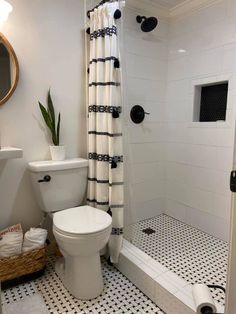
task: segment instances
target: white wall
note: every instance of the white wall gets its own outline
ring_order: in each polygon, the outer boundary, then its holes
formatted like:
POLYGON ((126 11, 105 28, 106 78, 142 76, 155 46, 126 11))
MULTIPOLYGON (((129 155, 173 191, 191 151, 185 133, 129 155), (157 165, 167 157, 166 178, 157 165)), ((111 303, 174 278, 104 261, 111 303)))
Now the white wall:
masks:
POLYGON ((18 58, 20 69, 20 79, 16 91, 7 103, 0 107, 0 127, 2 146, 10 145, 20 147, 24 150, 24 156, 22 160, 0 161, 0 228, 20 221, 25 228, 35 225, 40 221, 41 215, 32 192, 29 174, 26 169, 28 161, 45 159, 49 158, 49 139, 45 130, 45 126, 40 114, 37 101, 45 102, 47 90, 51 86, 52 96, 57 110, 61 112, 62 118, 61 140, 67 147, 67 157, 86 156, 86 140, 85 133, 86 127, 85 104, 85 78, 84 41, 84 13, 82 0, 70 0, 68 6, 68 0, 49 0, 45 1, 37 0, 28 1, 9 0, 14 9, 6 23, 2 25, 0 30, 8 39, 14 48, 18 58))
POLYGON ((166 192, 167 200, 166 204, 167 213, 207 232, 227 240, 229 231, 230 203, 229 178, 233 162, 234 131, 235 123, 236 67, 236 22, 235 18, 236 2, 232 1, 216 1, 215 4, 172 19, 170 23, 169 44, 169 53, 166 115, 168 124, 167 165, 166 163, 167 177, 166 192), (193 85, 226 79, 229 79, 229 89, 226 122, 210 123, 193 123, 193 85), (179 53, 178 49, 185 49, 186 53, 179 53))
POLYGON ((125 81, 124 84, 125 91, 124 120, 125 156, 127 157, 125 165, 126 169, 125 173, 126 211, 126 223, 131 223, 146 218, 152 217, 164 211, 164 168, 165 126, 165 97, 167 66, 167 45, 168 23, 167 19, 161 17, 158 10, 154 7, 150 7, 145 10, 145 6, 139 1, 131 1, 127 0, 126 4, 124 20, 124 36, 123 65, 125 81), (143 33, 140 28, 140 24, 136 22, 136 15, 158 16, 160 25, 151 33, 143 33), (142 105, 146 111, 150 113, 142 124, 136 125, 130 120, 130 111, 133 105, 142 105))

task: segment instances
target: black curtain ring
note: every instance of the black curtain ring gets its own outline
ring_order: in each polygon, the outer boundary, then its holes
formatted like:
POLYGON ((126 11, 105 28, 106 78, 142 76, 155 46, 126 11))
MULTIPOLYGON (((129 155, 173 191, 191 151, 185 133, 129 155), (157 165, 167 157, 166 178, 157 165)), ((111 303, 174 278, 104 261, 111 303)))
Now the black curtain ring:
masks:
POLYGON ((90 27, 88 27, 86 31, 87 34, 90 35, 90 27))
POLYGON ((122 14, 121 13, 121 12, 118 8, 114 13, 114 18, 116 19, 120 19, 122 14))

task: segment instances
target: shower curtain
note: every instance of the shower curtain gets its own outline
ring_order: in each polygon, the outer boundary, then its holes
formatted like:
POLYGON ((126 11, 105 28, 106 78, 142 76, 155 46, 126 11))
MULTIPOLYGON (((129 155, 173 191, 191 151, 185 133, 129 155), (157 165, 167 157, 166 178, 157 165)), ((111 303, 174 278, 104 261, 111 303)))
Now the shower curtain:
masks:
POLYGON ((90 54, 89 67, 89 91, 88 96, 89 100, 88 115, 88 146, 89 152, 88 156, 89 160, 88 193, 87 201, 89 205, 107 211, 112 217, 112 231, 108 245, 109 249, 110 260, 113 264, 118 262, 119 254, 122 245, 124 197, 123 194, 123 167, 122 134, 121 105, 122 97, 121 98, 119 47, 117 33, 116 21, 113 14, 118 10, 119 2, 107 2, 101 3, 94 9, 90 11, 90 46, 89 50, 90 54))

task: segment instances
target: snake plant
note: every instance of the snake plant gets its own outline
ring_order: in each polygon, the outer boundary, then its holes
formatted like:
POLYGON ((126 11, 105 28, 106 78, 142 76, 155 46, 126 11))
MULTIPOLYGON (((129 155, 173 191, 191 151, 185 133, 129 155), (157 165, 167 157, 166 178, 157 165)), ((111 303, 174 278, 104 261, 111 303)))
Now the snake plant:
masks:
POLYGON ((47 95, 47 108, 45 108, 39 101, 39 107, 40 109, 45 122, 51 133, 52 139, 52 141, 55 146, 59 146, 60 144, 60 126, 61 116, 59 112, 58 116, 57 123, 56 123, 54 106, 52 100, 50 92, 50 88, 47 95))

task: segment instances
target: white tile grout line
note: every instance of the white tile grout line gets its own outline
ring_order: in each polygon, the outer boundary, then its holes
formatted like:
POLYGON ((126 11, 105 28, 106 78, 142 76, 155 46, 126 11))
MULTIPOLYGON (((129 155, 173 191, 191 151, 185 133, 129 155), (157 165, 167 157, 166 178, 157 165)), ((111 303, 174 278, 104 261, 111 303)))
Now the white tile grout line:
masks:
MULTIPOLYGON (((196 308, 194 304, 194 300, 190 288, 192 285, 185 280, 180 277, 173 272, 169 270, 158 262, 128 241, 124 239, 123 243, 123 247, 120 253, 138 268, 137 269, 144 272, 146 276, 145 279, 152 278, 155 282, 156 286, 163 288, 175 298, 183 304, 186 309, 186 313, 196 313, 196 308)), ((224 313, 224 307, 219 304, 215 302, 219 313, 224 313)), ((122 272, 122 266, 118 264, 117 268, 122 272)), ((144 289, 142 289, 145 294, 144 289)), ((165 308, 162 309, 165 310, 165 308)))

